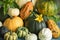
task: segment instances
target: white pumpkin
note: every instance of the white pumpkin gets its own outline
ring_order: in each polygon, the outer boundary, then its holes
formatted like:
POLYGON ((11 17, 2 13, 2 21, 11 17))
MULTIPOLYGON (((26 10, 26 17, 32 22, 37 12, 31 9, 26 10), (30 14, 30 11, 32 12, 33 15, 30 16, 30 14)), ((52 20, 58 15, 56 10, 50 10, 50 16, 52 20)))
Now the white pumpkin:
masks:
POLYGON ((37 0, 31 0, 34 6, 35 6, 37 0))
POLYGON ((50 29, 48 28, 43 28, 42 31, 39 32, 39 36, 38 34, 40 40, 51 40, 52 38, 52 33, 50 29))
POLYGON ((36 35, 32 33, 28 34, 27 34, 25 38, 25 40, 37 40, 37 35, 36 35))
POLYGON ((0 20, 0 28, 2 26, 2 22, 0 20))
POLYGON ((22 5, 25 5, 27 2, 32 1, 33 5, 35 5, 36 1, 37 0, 15 0, 15 1, 20 8, 24 6, 22 5))
POLYGON ((12 17, 13 16, 18 16, 19 14, 19 9, 17 8, 9 8, 8 13, 8 15, 12 17))

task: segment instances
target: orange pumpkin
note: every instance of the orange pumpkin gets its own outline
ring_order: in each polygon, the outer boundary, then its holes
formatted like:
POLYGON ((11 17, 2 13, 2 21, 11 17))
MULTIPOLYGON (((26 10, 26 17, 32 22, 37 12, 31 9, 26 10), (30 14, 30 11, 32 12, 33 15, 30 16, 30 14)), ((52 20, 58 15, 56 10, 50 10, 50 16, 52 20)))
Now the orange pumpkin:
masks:
POLYGON ((16 31, 16 30, 18 27, 22 27, 23 25, 23 20, 19 17, 14 17, 12 18, 7 18, 4 23, 4 25, 7 29, 12 31, 16 31))

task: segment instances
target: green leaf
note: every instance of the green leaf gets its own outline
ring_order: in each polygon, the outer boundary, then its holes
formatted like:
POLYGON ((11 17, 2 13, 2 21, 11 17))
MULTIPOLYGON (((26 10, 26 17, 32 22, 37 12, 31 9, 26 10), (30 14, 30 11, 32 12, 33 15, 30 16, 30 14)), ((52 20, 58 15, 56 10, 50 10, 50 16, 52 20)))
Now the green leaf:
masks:
POLYGON ((55 21, 55 22, 60 21, 60 15, 55 15, 51 16, 47 16, 48 19, 51 19, 55 21))
POLYGON ((4 4, 2 3, 4 2, 0 1, 0 6, 4 4))

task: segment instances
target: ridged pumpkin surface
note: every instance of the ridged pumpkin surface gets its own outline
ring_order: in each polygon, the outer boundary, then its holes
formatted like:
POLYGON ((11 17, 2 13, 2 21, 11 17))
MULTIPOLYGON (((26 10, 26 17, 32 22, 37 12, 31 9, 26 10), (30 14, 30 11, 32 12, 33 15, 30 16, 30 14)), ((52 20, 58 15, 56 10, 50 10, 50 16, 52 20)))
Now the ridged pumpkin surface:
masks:
POLYGON ((49 16, 57 14, 57 8, 58 10, 56 3, 53 2, 55 1, 49 0, 45 0, 47 1, 42 0, 38 0, 37 2, 37 6, 38 12, 43 14, 44 15, 48 15, 49 16))
POLYGON ((14 31, 19 27, 23 26, 23 20, 19 17, 12 17, 14 18, 9 18, 5 20, 4 25, 5 27, 12 31, 14 31))
POLYGON ((59 28, 57 24, 52 20, 51 19, 47 21, 48 28, 52 31, 52 34, 54 38, 58 38, 60 34, 59 32, 59 28))

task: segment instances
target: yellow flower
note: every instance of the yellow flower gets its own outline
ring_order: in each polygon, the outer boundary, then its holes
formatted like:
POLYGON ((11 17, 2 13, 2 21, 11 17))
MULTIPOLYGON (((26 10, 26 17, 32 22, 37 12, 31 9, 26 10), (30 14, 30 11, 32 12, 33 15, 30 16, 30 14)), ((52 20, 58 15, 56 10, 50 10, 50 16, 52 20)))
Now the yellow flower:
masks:
POLYGON ((36 14, 35 16, 38 18, 34 19, 39 22, 43 21, 42 13, 41 15, 36 14))

